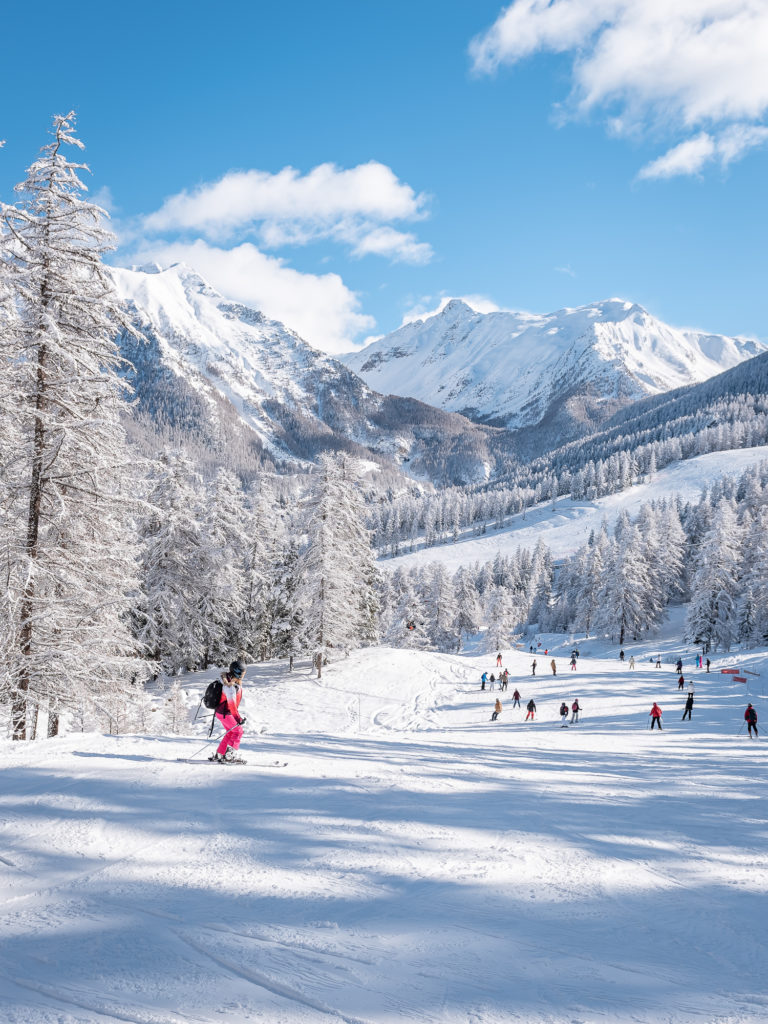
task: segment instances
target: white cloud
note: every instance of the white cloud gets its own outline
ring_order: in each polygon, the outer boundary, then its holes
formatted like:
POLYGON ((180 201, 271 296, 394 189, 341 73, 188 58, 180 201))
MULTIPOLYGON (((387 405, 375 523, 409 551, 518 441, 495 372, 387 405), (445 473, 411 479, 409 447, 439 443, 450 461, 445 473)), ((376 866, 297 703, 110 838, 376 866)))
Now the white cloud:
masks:
POLYGON ((714 139, 707 133, 702 133, 679 144, 640 170, 638 177, 647 179, 654 178, 667 178, 679 175, 689 175, 698 173, 704 165, 714 159, 717 151, 714 139))
POLYGON ((335 273, 317 275, 300 272, 286 265, 284 260, 260 252, 256 246, 247 242, 226 250, 199 239, 191 242, 161 242, 156 245, 147 244, 131 256, 138 263, 154 261, 165 266, 177 262, 186 262, 228 298, 260 310, 268 317, 281 321, 318 349, 334 354, 350 350, 359 334, 376 326, 373 318, 360 312, 360 300, 335 273))
POLYGON ((717 142, 718 156, 724 166, 739 159, 750 149, 765 144, 768 140, 768 127, 743 124, 736 124, 729 127, 720 137, 717 142))
POLYGON ((159 210, 144 217, 139 231, 148 235, 177 233, 201 235, 212 241, 220 242, 255 233, 264 247, 300 246, 326 238, 348 245, 356 255, 375 253, 396 261, 426 263, 433 255, 429 245, 391 227, 391 222, 423 219, 427 214, 428 197, 400 181, 389 167, 373 161, 346 170, 329 163, 320 165, 304 175, 289 166, 275 174, 257 170, 230 172, 216 182, 203 184, 191 192, 184 191, 167 199, 159 210))
POLYGON ((428 244, 419 242, 413 234, 401 232, 388 226, 382 226, 363 232, 354 246, 353 254, 359 257, 369 254, 375 254, 388 257, 395 260, 416 264, 424 264, 430 261, 432 254, 432 249, 428 244))
POLYGON ((689 136, 682 141, 697 144, 673 156, 677 147, 666 155, 682 169, 687 158, 694 174, 703 164, 694 157, 704 151, 701 135, 690 137, 696 129, 724 133, 715 143, 716 157, 727 163, 740 157, 757 142, 734 146, 729 152, 724 134, 731 128, 759 130, 768 108, 768 4, 763 0, 604 0, 516 0, 500 14, 494 25, 469 46, 476 72, 491 73, 503 64, 512 64, 538 52, 574 52, 572 89, 567 106, 574 113, 587 113, 597 109, 611 109, 610 126, 614 132, 627 133, 649 128, 672 130, 689 136))
POLYGON ((667 178, 679 175, 687 175, 699 173, 706 164, 716 161, 724 168, 734 161, 739 159, 749 150, 765 143, 768 139, 768 127, 738 124, 731 126, 716 137, 704 132, 674 147, 664 154, 641 169, 638 175, 640 179, 667 178))

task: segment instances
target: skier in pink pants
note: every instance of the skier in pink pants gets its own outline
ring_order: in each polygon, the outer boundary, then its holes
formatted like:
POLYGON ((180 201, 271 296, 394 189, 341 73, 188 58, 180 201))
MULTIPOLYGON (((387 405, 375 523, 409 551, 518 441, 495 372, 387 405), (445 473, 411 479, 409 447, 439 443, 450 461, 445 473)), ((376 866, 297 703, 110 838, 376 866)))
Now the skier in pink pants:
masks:
POLYGON ((245 718, 239 714, 239 707, 242 696, 242 681, 245 669, 241 662, 235 661, 230 666, 228 672, 222 674, 222 699, 215 712, 216 717, 225 729, 225 733, 215 753, 209 760, 216 761, 233 761, 240 760, 237 755, 242 737, 245 718))

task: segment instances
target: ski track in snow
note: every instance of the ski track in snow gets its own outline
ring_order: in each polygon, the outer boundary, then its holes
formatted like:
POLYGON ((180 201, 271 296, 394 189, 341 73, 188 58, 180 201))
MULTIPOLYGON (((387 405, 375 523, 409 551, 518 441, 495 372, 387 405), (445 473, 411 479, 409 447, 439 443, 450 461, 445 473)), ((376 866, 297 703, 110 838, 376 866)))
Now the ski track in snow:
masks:
MULTIPOLYGON (((715 656, 711 675, 697 671, 693 723, 681 723, 682 704, 671 663, 680 652, 690 673, 691 656, 671 638, 681 632, 676 618, 663 637, 624 648, 638 660, 634 674, 604 644, 580 638, 579 672, 567 672, 570 637, 541 637, 565 674, 531 678, 529 653, 503 652, 511 674, 509 691, 480 692, 479 676, 496 658, 373 649, 328 666, 318 681, 304 664, 290 674, 281 663, 252 666, 248 671, 246 757, 289 762, 279 773, 257 763, 226 770, 175 761, 199 749, 208 723, 191 725, 189 737, 69 735, 30 746, 0 744, 0 1020, 5 1024, 208 1024, 212 1022, 289 1024, 418 1022, 424 1024, 739 1024, 768 1021, 766 892, 768 881, 764 746, 739 735, 747 688, 716 672, 724 664, 751 668, 748 695, 768 723, 766 652, 715 656), (579 725, 559 729, 558 703, 578 696, 585 711, 579 725), (654 698, 664 708, 664 732, 648 733, 646 716, 654 698), (523 722, 530 695, 539 705, 535 724, 523 722), (497 724, 488 720, 497 695, 504 708, 497 724), (511 709, 515 685, 523 695, 523 709, 511 709), (649 659, 660 651, 666 667, 655 670, 649 659)), ((210 672, 188 678, 192 708, 210 672)))

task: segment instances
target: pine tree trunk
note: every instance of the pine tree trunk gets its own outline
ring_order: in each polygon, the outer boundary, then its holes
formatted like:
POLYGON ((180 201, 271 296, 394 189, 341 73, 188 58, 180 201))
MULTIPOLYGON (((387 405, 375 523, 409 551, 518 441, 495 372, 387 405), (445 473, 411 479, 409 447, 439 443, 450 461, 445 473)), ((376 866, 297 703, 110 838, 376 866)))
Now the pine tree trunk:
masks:
MULTIPOLYGON (((42 344, 38 351, 36 395, 36 417, 35 422, 26 545, 26 554, 31 563, 37 559, 43 487, 43 465, 45 442, 45 429, 40 413, 45 404, 47 348, 42 344)), ((12 712, 13 740, 26 740, 26 724, 27 696, 30 681, 29 666, 32 653, 32 621, 35 592, 34 574, 29 571, 21 605, 20 647, 23 660, 19 682, 14 696, 12 712)))
POLYGON ((49 706, 47 734, 48 738, 52 738, 58 735, 59 731, 59 716, 58 711, 49 706))

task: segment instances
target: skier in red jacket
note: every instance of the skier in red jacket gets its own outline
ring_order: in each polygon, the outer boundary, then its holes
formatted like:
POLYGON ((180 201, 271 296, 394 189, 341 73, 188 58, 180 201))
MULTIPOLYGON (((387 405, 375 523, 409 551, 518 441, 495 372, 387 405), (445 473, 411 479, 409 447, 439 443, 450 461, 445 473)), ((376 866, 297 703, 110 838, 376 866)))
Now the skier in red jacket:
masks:
POLYGON ((748 734, 751 739, 752 737, 752 731, 754 730, 755 738, 758 738, 757 717, 757 712, 751 703, 749 703, 744 714, 744 718, 748 725, 748 734))
POLYGON ((662 730, 661 720, 662 714, 662 710, 655 701, 650 712, 651 722, 651 730, 653 730, 654 726, 658 726, 659 730, 662 730))

